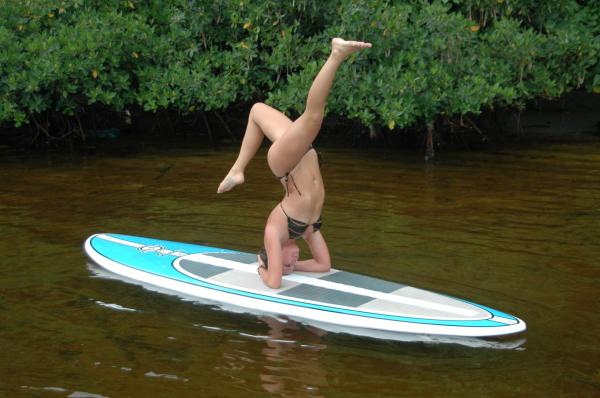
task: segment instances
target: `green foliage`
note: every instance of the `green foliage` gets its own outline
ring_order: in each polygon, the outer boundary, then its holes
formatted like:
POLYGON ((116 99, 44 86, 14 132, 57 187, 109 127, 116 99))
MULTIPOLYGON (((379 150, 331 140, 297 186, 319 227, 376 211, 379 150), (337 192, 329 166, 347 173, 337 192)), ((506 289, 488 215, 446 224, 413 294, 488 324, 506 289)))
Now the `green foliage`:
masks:
MULTIPOLYGON (((535 97, 554 98, 583 85, 592 91, 598 84, 600 41, 600 10, 591 6, 582 6, 573 1, 554 1, 546 2, 485 0, 426 2, 421 1, 403 2, 382 1, 372 2, 355 0, 343 2, 338 19, 321 36, 321 41, 338 34, 372 41, 375 46, 341 72, 343 84, 337 84, 329 106, 330 111, 357 119, 367 126, 405 127, 439 118, 481 113, 483 109, 499 106, 523 107, 526 101, 535 97)), ((289 84, 276 91, 270 98, 274 104, 299 112, 302 108, 303 87, 307 87, 315 69, 310 63, 308 68, 289 78, 289 84)))
POLYGON ((340 36, 372 41, 373 48, 354 57, 341 69, 327 108, 329 112, 355 119, 372 129, 386 126, 391 129, 479 112, 498 106, 522 106, 530 98, 559 96, 578 87, 600 92, 600 11, 594 1, 554 0, 543 2, 532 0, 409 0, 304 0, 282 1, 216 0, 0 0, 0 123, 26 124, 41 114, 77 116, 96 103, 117 111, 136 106, 151 112, 172 108, 181 112, 224 109, 234 103, 266 99, 282 110, 301 114, 309 85, 328 53, 330 37, 340 36))

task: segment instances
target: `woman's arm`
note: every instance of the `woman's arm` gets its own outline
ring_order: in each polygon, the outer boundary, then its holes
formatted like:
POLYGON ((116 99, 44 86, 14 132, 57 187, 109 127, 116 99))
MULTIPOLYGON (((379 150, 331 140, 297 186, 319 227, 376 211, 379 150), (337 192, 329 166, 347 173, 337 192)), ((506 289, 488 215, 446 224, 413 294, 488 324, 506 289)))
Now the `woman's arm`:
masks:
POLYGON ((261 278, 266 285, 271 288, 276 289, 280 288, 283 270, 282 261, 282 252, 280 243, 274 241, 276 240, 267 237, 267 234, 265 230, 265 247, 268 258, 268 269, 263 265, 259 258, 259 265, 258 272, 261 278))
MULTIPOLYGON (((265 284, 269 287, 275 289, 280 288, 281 284, 283 269, 282 240, 283 242, 282 234, 288 231, 282 231, 282 224, 287 221, 274 209, 268 219, 265 227, 264 238, 264 246, 267 253, 268 261, 268 269, 262 266, 258 268, 259 275, 265 284)), ((259 258, 259 265, 261 263, 259 258)))
POLYGON ((320 272, 326 272, 330 270, 331 266, 329 251, 324 238, 321 232, 317 231, 306 235, 304 238, 308 245, 313 257, 312 259, 299 261, 295 263, 294 269, 297 271, 320 272))

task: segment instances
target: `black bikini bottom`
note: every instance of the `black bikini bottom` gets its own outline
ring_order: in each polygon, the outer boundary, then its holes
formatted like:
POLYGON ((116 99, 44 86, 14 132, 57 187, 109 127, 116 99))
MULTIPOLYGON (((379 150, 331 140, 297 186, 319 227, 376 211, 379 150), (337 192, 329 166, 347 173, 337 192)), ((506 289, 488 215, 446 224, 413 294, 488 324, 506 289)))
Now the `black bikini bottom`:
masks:
POLYGON ((289 239, 297 239, 301 237, 308 228, 308 227, 312 225, 314 232, 319 231, 322 226, 322 219, 321 215, 316 222, 312 224, 302 222, 290 217, 284 210, 282 205, 280 203, 280 206, 287 218, 289 239))

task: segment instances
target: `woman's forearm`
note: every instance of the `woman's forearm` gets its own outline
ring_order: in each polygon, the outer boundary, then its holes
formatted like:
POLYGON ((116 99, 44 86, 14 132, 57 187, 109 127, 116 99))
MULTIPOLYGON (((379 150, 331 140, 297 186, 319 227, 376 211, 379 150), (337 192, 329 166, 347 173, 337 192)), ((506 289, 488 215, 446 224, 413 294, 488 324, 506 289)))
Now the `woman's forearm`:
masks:
POLYGON ((307 260, 303 260, 296 263, 294 267, 295 271, 318 272, 326 272, 330 270, 330 265, 320 263, 314 259, 309 259, 307 260))

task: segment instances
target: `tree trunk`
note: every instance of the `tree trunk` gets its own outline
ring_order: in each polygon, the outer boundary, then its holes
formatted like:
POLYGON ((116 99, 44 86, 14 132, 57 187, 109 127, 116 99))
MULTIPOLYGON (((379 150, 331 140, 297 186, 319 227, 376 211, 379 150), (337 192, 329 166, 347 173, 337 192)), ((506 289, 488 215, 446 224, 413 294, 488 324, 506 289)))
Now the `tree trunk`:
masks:
POLYGON ((430 121, 426 123, 427 128, 426 137, 426 148, 425 161, 430 160, 434 158, 435 157, 434 144, 434 138, 433 138, 435 126, 434 128, 434 121, 430 121))

